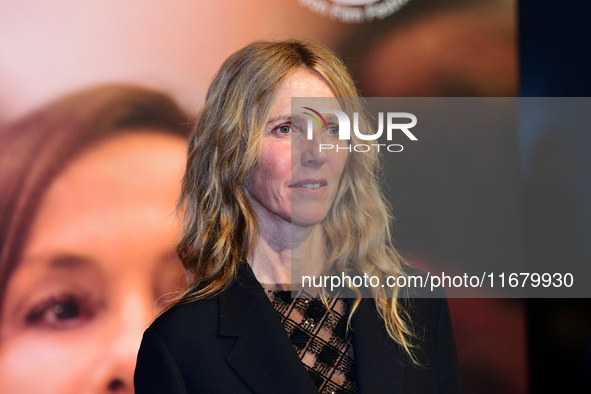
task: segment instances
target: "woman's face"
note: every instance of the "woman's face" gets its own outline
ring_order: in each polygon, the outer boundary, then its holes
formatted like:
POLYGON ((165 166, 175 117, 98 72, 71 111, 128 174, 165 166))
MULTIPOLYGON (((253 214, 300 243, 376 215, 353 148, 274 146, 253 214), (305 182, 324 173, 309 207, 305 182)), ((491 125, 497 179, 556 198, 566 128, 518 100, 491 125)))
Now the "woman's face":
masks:
POLYGON ((184 280, 181 266, 175 255, 175 243, 178 234, 173 211, 180 188, 186 145, 183 138, 147 131, 122 134, 101 143, 73 161, 48 189, 34 222, 21 260, 9 282, 0 323, 0 393, 73 393, 133 392, 132 378, 142 333, 165 302, 158 297, 183 287, 184 280))
POLYGON ((324 108, 340 108, 330 87, 318 73, 305 69, 300 69, 287 78, 279 92, 270 117, 263 134, 262 151, 259 163, 248 182, 248 190, 253 207, 262 225, 277 222, 288 222, 298 226, 307 227, 321 222, 326 216, 335 197, 349 152, 345 149, 320 150, 319 145, 323 143, 347 147, 347 141, 338 140, 338 124, 331 120, 330 116, 326 116, 329 127, 321 130, 318 126, 314 125, 313 139, 308 140, 305 115, 292 117, 291 97, 327 97, 324 108))

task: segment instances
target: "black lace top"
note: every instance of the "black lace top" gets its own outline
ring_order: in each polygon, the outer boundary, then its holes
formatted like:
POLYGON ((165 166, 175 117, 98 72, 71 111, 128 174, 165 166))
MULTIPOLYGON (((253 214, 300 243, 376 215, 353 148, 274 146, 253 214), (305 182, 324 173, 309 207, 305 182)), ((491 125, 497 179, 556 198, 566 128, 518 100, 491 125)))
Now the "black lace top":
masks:
POLYGON ((264 288, 281 320, 296 351, 321 394, 355 394, 357 390, 354 373, 354 363, 353 348, 348 337, 346 328, 348 312, 348 304, 341 298, 329 299, 330 312, 318 298, 314 298, 307 293, 303 293, 294 298, 290 291, 280 290, 274 285, 263 285, 264 288))

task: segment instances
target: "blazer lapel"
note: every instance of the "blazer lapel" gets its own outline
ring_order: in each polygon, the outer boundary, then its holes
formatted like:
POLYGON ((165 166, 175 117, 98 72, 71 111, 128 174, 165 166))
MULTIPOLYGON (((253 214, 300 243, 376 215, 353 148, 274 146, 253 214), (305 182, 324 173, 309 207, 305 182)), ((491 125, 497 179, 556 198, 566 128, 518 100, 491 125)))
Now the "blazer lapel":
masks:
POLYGON ((352 341, 354 354, 358 394, 403 393, 404 365, 408 363, 400 352, 400 348, 389 338, 386 330, 379 318, 373 300, 364 298, 352 318, 352 341))
POLYGON ((244 263, 240 267, 237 279, 220 298, 220 335, 237 337, 236 343, 226 358, 226 360, 232 368, 255 393, 264 394, 288 393, 299 394, 317 394, 318 392, 292 345, 272 305, 264 291, 254 276, 248 264, 244 263))

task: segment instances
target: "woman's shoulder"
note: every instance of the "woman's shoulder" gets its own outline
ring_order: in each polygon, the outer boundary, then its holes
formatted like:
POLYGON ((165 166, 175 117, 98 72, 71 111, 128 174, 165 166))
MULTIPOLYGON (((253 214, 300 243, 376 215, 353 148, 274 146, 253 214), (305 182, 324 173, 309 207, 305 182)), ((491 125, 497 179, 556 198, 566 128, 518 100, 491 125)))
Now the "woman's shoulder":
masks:
POLYGON ((171 336, 177 338, 186 334, 195 335, 195 333, 217 330, 219 307, 218 297, 214 297, 190 302, 178 303, 165 311, 154 320, 148 329, 159 336, 164 341, 171 336))
POLYGON ((193 334, 199 333, 204 336, 217 334, 220 330, 220 326, 223 319, 227 324, 223 327, 234 327, 233 323, 240 322, 248 318, 249 313, 258 303, 260 299, 266 299, 266 295, 247 264, 242 264, 235 278, 223 289, 211 297, 188 302, 180 302, 166 310, 148 328, 159 335, 178 335, 178 333, 189 332, 193 334))

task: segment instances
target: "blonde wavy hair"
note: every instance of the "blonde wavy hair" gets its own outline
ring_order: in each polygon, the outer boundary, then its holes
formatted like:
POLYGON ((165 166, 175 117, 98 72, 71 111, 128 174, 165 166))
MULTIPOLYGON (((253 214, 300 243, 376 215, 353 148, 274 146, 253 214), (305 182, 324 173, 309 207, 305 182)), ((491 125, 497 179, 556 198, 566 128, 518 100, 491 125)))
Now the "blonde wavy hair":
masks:
MULTIPOLYGON (((314 42, 290 40, 278 42, 255 42, 236 52, 224 62, 210 86, 204 107, 193 130, 190 140, 187 166, 183 181, 179 209, 184 217, 184 232, 178 247, 178 253, 190 278, 190 287, 178 302, 188 302, 215 296, 221 292, 235 279, 239 265, 247 261, 254 251, 258 238, 257 218, 244 191, 248 180, 259 160, 263 131, 283 82, 297 69, 309 69, 321 75, 332 89, 336 97, 349 98, 359 97, 353 81, 342 61, 328 49, 314 42)), ((350 154, 333 205, 322 223, 328 264, 338 271, 354 275, 376 275, 383 281, 388 276, 404 276, 403 266, 404 262, 391 243, 390 223, 391 215, 378 183, 379 156, 371 152, 350 154)), ((407 355, 415 362, 410 339, 413 335, 408 315, 398 299, 398 288, 375 287, 369 290, 389 336, 406 350, 407 355)), ((362 123, 367 121, 359 107, 359 100, 342 100, 341 105, 346 112, 359 111, 362 123)), ((357 297, 350 308, 349 323, 359 304, 362 296, 356 288, 357 297)))

